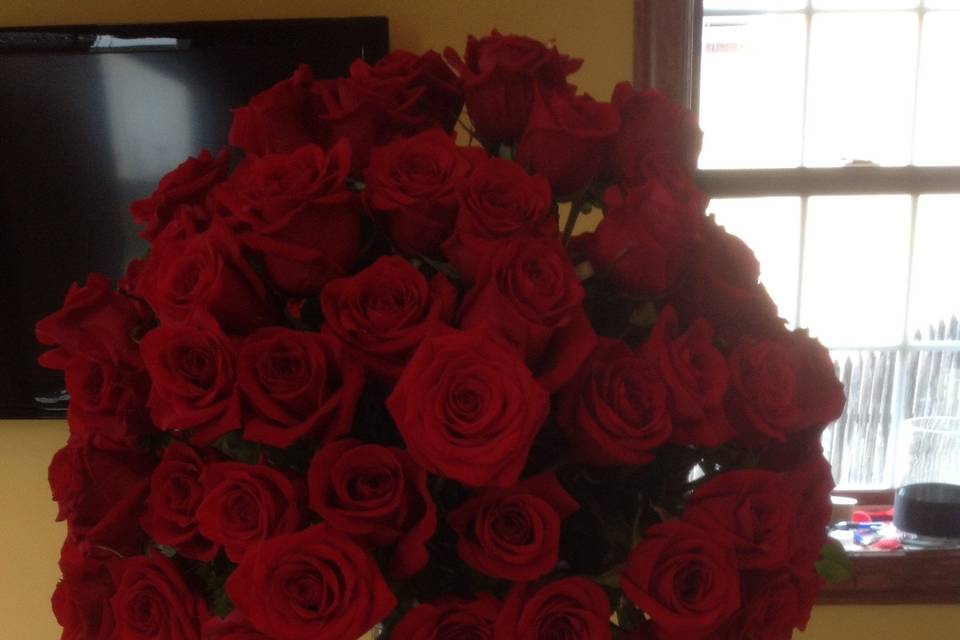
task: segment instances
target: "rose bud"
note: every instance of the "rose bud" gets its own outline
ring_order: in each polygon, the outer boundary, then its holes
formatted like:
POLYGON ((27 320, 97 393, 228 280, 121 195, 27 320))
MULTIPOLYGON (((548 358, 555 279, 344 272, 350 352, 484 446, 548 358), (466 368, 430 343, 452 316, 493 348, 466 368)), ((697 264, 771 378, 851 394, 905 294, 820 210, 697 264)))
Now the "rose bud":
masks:
POLYGON ((611 626, 609 620, 612 614, 608 597, 596 583, 581 577, 570 577, 551 582, 537 588, 531 584, 515 584, 511 590, 495 625, 495 640, 551 640, 555 638, 576 638, 580 640, 611 640, 611 626))

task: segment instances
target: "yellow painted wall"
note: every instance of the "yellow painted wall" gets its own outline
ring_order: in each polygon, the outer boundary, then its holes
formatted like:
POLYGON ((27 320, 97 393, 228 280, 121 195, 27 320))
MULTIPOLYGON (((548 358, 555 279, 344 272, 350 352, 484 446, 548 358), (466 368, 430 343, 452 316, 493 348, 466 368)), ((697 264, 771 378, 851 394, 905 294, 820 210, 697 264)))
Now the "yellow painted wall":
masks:
MULTIPOLYGON (((392 46, 417 51, 449 45, 461 49, 468 33, 482 33, 494 27, 543 39, 555 38, 563 51, 587 59, 574 80, 582 89, 604 99, 617 81, 632 78, 632 0, 249 0, 232 2, 228 0, 3 0, 0 4, 0 26, 75 24, 377 15, 389 16, 392 46)), ((0 421, 0 640, 52 640, 60 636, 49 608, 49 596, 57 579, 56 558, 65 529, 52 521, 56 512, 47 488, 46 469, 51 455, 66 439, 66 427, 60 422, 0 421)), ((960 626, 960 607, 818 607, 804 640, 837 640, 863 636, 884 640, 942 640, 956 637, 960 626)))

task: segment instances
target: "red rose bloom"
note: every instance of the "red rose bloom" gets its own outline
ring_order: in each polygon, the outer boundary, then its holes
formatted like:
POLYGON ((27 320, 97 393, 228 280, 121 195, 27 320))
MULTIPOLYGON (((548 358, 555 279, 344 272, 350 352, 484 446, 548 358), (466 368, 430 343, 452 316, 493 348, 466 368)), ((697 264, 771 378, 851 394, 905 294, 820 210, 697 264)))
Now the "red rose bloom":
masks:
POLYGON ((575 379, 557 395, 556 421, 565 433, 575 457, 593 466, 639 465, 649 463, 654 457, 653 451, 670 437, 672 426, 667 404, 667 390, 658 375, 655 364, 640 354, 635 354, 624 341, 601 337, 595 350, 580 369, 575 379))
POLYGON ((201 204, 211 188, 225 177, 229 169, 229 154, 227 149, 222 149, 215 158, 209 151, 204 150, 196 157, 190 157, 161 179, 154 193, 149 197, 132 203, 130 209, 136 222, 147 225, 140 236, 151 242, 160 235, 175 216, 179 206, 201 204))
POLYGON ((399 640, 494 640, 494 624, 501 606, 497 599, 487 594, 479 594, 476 600, 464 601, 452 599, 442 600, 436 603, 421 604, 413 609, 398 621, 392 632, 392 637, 399 640))
POLYGON ((371 557, 347 536, 334 530, 325 524, 319 524, 299 532, 271 539, 251 548, 227 581, 226 588, 230 598, 255 627, 268 637, 295 640, 340 640, 359 637, 391 612, 396 604, 396 600, 371 557))
POLYGON ((443 246, 444 253, 462 275, 475 277, 485 257, 494 250, 501 241, 516 237, 558 237, 557 219, 554 213, 549 183, 541 176, 531 176, 515 163, 499 158, 489 158, 479 162, 469 176, 461 183, 458 194, 459 205, 454 234, 443 246))
POLYGON ((88 545, 80 546, 68 541, 63 545, 59 564, 62 576, 57 585, 51 600, 53 610, 58 622, 63 628, 60 640, 106 640, 113 638, 114 623, 109 601, 117 589, 107 567, 107 560, 114 557, 109 551, 98 550, 88 545))
POLYGON ((612 141, 620 126, 619 116, 615 108, 608 103, 601 103, 586 95, 576 96, 570 93, 536 91, 527 126, 517 148, 517 161, 532 172, 546 176, 557 200, 570 200, 597 179, 609 153, 612 141))
POLYGON ((607 595, 596 583, 580 577, 571 577, 555 581, 538 588, 530 584, 518 584, 513 587, 496 622, 494 638, 498 640, 551 640, 555 638, 576 638, 580 640, 609 640, 611 636, 609 619, 612 613, 607 595))
POLYGON ((811 568, 802 575, 785 570, 773 572, 744 572, 741 584, 742 607, 723 627, 710 637, 719 640, 790 640, 794 635, 794 629, 805 630, 821 580, 811 568))
POLYGON ((359 174, 368 165, 371 150, 375 145, 384 144, 389 141, 390 131, 386 124, 386 116, 377 105, 367 100, 365 93, 352 78, 321 79, 314 83, 311 90, 312 107, 316 110, 316 122, 319 123, 318 143, 326 149, 330 149, 342 139, 349 141, 351 150, 350 167, 350 174, 359 174))
POLYGON ((476 329, 425 338, 404 370, 386 404, 414 460, 430 472, 454 479, 470 486, 512 486, 525 465, 532 442, 549 411, 549 396, 536 382, 514 350, 497 340, 488 330, 476 329))
POLYGON ((317 141, 319 125, 311 96, 311 92, 314 82, 311 70, 307 65, 301 65, 291 77, 254 96, 247 105, 233 110, 233 120, 228 139, 230 145, 242 149, 248 154, 260 156, 269 154, 293 152, 303 146, 317 141))
POLYGON ((439 129, 432 129, 406 139, 400 138, 386 146, 375 148, 372 152, 369 166, 364 174, 365 185, 364 198, 368 206, 383 223, 392 242, 401 253, 412 255, 422 254, 432 257, 438 257, 440 245, 452 234, 457 208, 457 187, 471 169, 471 163, 449 134, 439 129))
POLYGON ((172 561, 158 553, 154 553, 150 556, 139 556, 113 560, 108 565, 118 588, 110 601, 116 624, 116 640, 139 640, 143 638, 155 638, 159 640, 200 640, 200 621, 206 614, 205 604, 185 582, 172 561))
POLYGON ((235 390, 236 369, 234 340, 224 336, 214 320, 201 318, 202 326, 160 326, 147 333, 140 343, 145 365, 151 376, 152 386, 148 404, 156 425, 162 430, 190 430, 190 442, 199 446, 207 446, 227 432, 240 427, 241 415, 240 402, 235 390))
POLYGON ((457 293, 446 277, 438 273, 429 281, 407 261, 397 256, 382 256, 370 266, 351 277, 331 281, 321 293, 320 302, 326 322, 323 329, 336 335, 357 355, 367 372, 381 379, 395 380, 423 338, 434 333, 450 322, 456 303, 457 293))
POLYGON ((203 640, 271 640, 270 638, 254 628, 241 612, 235 609, 224 619, 213 617, 209 618, 203 623, 203 640))
POLYGON ((464 60, 450 46, 443 52, 448 62, 459 72, 464 84, 465 102, 470 119, 484 143, 491 145, 499 143, 511 144, 518 139, 526 127, 536 86, 552 91, 570 91, 566 77, 579 69, 583 61, 558 53, 555 47, 546 47, 540 42, 524 36, 504 36, 494 29, 490 35, 477 40, 473 35, 468 38, 464 60))
POLYGON ((549 573, 558 563, 561 521, 579 509, 578 504, 563 488, 551 472, 524 479, 510 489, 488 489, 449 514, 448 521, 459 537, 457 548, 460 558, 469 566, 489 576, 520 582, 533 581, 549 573))
MULTIPOLYGON (((151 253, 158 253, 168 244, 180 242, 201 234, 208 230, 213 223, 216 216, 206 205, 192 204, 183 204, 177 206, 173 212, 170 220, 163 230, 152 240, 151 253)), ((216 206, 215 202, 211 202, 212 207, 216 206)))
POLYGON ((460 323, 462 327, 490 326, 496 328, 508 342, 516 346, 541 384, 548 390, 555 390, 571 379, 595 346, 597 339, 582 306, 584 292, 571 263, 558 239, 517 238, 500 244, 485 263, 475 285, 465 296, 460 311, 460 323))
POLYGON ((147 300, 162 323, 177 324, 191 324, 197 315, 211 314, 228 333, 243 335, 258 327, 270 324, 277 318, 263 283, 244 258, 240 247, 226 226, 218 223, 210 230, 185 240, 165 243, 160 251, 150 256, 136 293, 147 300))
POLYGON ((781 474, 759 470, 735 470, 716 475, 695 490, 685 506, 683 519, 707 532, 717 540, 735 549, 741 569, 770 569, 786 565, 789 561, 794 534, 794 520, 797 507, 796 494, 781 474))
POLYGON ((346 141, 340 141, 327 152, 315 145, 307 145, 290 154, 273 154, 245 160, 212 195, 235 219, 242 243, 262 255, 265 270, 274 284, 286 294, 300 297, 316 294, 328 280, 348 274, 358 255, 360 242, 360 205, 358 197, 346 188, 346 179, 350 169, 350 147, 346 141))
POLYGON ((301 438, 310 438, 320 442, 329 442, 349 431, 358 399, 363 386, 363 374, 360 366, 349 357, 340 341, 333 336, 292 330, 281 327, 267 327, 254 332, 241 343, 238 358, 238 390, 245 400, 247 409, 243 416, 245 439, 281 448, 289 446, 301 438))
POLYGON ((54 455, 49 468, 49 482, 54 500, 58 503, 58 521, 67 521, 69 541, 109 549, 120 554, 137 554, 146 538, 139 523, 148 489, 151 471, 156 463, 152 456, 137 450, 104 450, 89 446, 68 445, 54 455))
POLYGON ((828 542, 827 527, 830 522, 832 510, 830 495, 835 486, 829 462, 823 457, 822 452, 818 450, 810 456, 803 467, 794 469, 785 475, 785 481, 800 496, 792 530, 805 533, 796 536, 791 550, 791 564, 797 570, 802 572, 804 568, 808 569, 819 557, 823 546, 828 542))
POLYGON ((782 329, 766 337, 757 338, 745 336, 737 343, 729 357, 731 385, 728 401, 728 408, 746 434, 784 441, 790 433, 824 426, 840 416, 845 402, 843 386, 836 377, 829 353, 818 341, 809 337, 806 330, 790 331, 782 329))
POLYGON ((185 444, 174 442, 164 450, 162 459, 150 478, 150 492, 146 502, 146 512, 141 519, 142 527, 155 542, 175 548, 179 555, 204 562, 212 561, 219 549, 219 545, 201 536, 196 518, 197 509, 203 499, 204 489, 201 483, 201 475, 207 464, 197 451, 185 444))
POLYGON ((683 637, 703 637, 720 627, 740 606, 739 581, 736 558, 733 549, 715 541, 710 533, 681 521, 668 521, 647 528, 645 539, 632 549, 620 579, 620 585, 625 595, 651 618, 660 636, 668 638, 683 637))
POLYGON ((427 487, 427 474, 402 450, 347 439, 328 444, 318 451, 311 462, 308 474, 310 508, 332 527, 350 535, 353 540, 375 547, 392 546, 391 573, 395 579, 407 579, 422 569, 430 558, 425 545, 436 529, 436 508, 427 487))
POLYGON ((204 470, 201 478, 204 496, 196 511, 196 518, 201 534, 209 540, 222 545, 231 561, 240 562, 249 548, 260 541, 298 530, 303 520, 302 504, 303 500, 302 487, 288 475, 264 464, 252 465, 236 462, 222 462, 209 465, 204 470))
POLYGON ((694 322, 683 334, 679 333, 677 315, 671 306, 660 311, 660 316, 648 340, 642 347, 645 356, 655 362, 660 376, 668 390, 668 400, 673 428, 671 441, 679 444, 712 447, 723 443, 735 435, 723 411, 722 401, 727 388, 729 374, 724 357, 712 344, 713 330, 707 322, 701 319, 694 322))

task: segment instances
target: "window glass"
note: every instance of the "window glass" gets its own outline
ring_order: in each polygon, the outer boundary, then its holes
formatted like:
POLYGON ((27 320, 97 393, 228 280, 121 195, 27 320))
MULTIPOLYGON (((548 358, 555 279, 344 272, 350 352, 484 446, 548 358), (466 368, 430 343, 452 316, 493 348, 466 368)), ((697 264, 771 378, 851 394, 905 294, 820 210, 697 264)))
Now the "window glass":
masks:
POLYGON ((813 0, 813 9, 871 10, 898 9, 906 9, 915 8, 919 5, 919 0, 813 0))
POLYGON ((788 10, 801 10, 807 7, 807 0, 704 0, 704 8, 705 12, 716 11, 765 11, 788 10))
POLYGON ((914 163, 926 165, 960 165, 960 84, 957 80, 960 58, 960 12, 930 12, 924 18, 921 45, 914 163))
POLYGON ((919 197, 914 240, 913 263, 911 287, 908 337, 913 340, 930 341, 960 341, 960 253, 957 248, 960 237, 960 195, 929 195, 919 197))

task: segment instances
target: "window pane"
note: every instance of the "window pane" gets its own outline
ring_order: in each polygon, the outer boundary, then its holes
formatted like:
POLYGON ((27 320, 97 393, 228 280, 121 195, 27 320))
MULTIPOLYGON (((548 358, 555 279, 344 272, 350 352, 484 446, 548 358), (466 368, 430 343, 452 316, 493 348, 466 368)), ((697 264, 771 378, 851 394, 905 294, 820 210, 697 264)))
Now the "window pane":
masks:
POLYGON ((918 0, 813 0, 813 7, 816 9, 832 9, 865 10, 902 9, 915 8, 919 4, 918 0))
POLYGON ((753 250, 761 266, 761 281, 777 305, 780 316, 788 320, 792 326, 796 320, 796 307, 799 270, 800 199, 795 197, 779 197, 775 198, 713 199, 708 209, 727 230, 743 239, 753 250))
POLYGON ((901 344, 903 335, 909 242, 910 197, 906 196, 838 196, 809 198, 800 313, 801 324, 828 346, 883 346, 901 344))
POLYGON ((736 11, 740 10, 749 11, 803 10, 807 5, 807 0, 704 0, 704 10, 707 14, 711 11, 736 11))
POLYGON ((960 9, 960 0, 926 0, 925 5, 926 8, 935 9, 941 8, 950 9, 960 9))
POLYGON ((811 53, 807 115, 805 164, 812 166, 836 166, 859 160, 885 165, 903 165, 909 163, 910 155, 918 19, 915 12, 857 13, 817 14, 812 20, 811 53))
POLYGON ((960 350, 927 350, 908 353, 906 364, 905 393, 905 417, 960 416, 960 350))
POLYGON ((705 168, 777 167, 799 166, 800 158, 806 23, 800 14, 769 14, 756 16, 709 17, 704 19, 701 85, 700 121, 705 133, 704 146, 699 165, 705 168))
POLYGON ((835 482, 847 486, 889 485, 890 439, 893 433, 894 413, 892 402, 898 365, 901 358, 897 351, 832 351, 835 369, 845 389, 847 399, 844 414, 827 428, 822 439, 825 456, 832 463, 835 482))
POLYGON ((960 285, 957 278, 960 273, 960 255, 957 244, 960 234, 960 195, 932 195, 919 197, 914 243, 913 271, 911 281, 909 324, 909 336, 914 340, 960 341, 960 329, 957 322, 960 317, 960 285))
POLYGON ((960 83, 956 82, 960 47, 960 12, 929 12, 924 19, 921 52, 917 122, 917 135, 914 154, 915 163, 931 165, 960 164, 960 93, 960 83))

